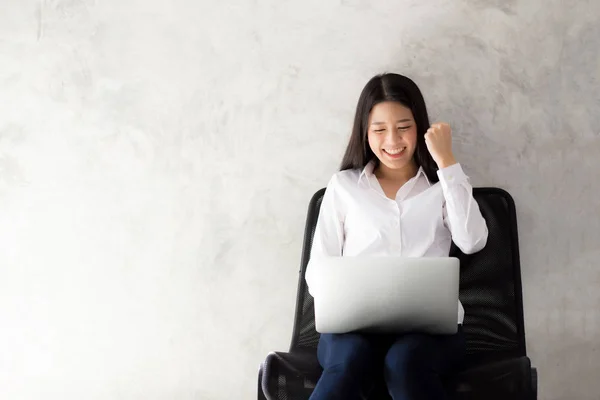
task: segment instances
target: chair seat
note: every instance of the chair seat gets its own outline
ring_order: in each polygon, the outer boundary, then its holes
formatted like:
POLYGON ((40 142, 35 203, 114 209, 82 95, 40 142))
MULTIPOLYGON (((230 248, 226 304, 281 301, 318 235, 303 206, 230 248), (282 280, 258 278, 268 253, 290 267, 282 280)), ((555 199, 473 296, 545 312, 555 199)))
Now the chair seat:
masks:
MULTIPOLYGON (((467 368, 456 376, 446 379, 446 387, 455 400, 473 400, 477 399, 496 400, 506 400, 531 399, 533 395, 530 391, 533 383, 532 369, 529 358, 525 356, 501 360, 467 368)), ((305 400, 309 398, 322 372, 313 349, 291 353, 281 352, 273 352, 269 354, 261 367, 262 389, 268 400, 305 400)), ((386 400, 390 399, 384 387, 377 387, 368 400, 386 400)))

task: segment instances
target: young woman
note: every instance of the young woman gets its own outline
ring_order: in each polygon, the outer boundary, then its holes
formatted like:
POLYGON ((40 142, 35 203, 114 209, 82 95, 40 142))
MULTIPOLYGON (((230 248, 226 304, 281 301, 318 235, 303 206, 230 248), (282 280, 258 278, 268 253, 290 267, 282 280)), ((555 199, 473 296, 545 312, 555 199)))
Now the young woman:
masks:
MULTIPOLYGON (((415 83, 409 78, 395 74, 384 74, 373 77, 362 91, 357 106, 352 134, 342 162, 341 170, 332 177, 324 195, 310 257, 371 255, 417 257, 448 256, 452 240, 465 253, 470 254, 481 250, 486 244, 488 232, 486 223, 472 194, 472 186, 452 152, 450 126, 445 123, 430 124, 423 96, 415 83)), ((458 302, 458 333, 454 335, 432 335, 417 333, 398 335, 375 335, 355 333, 339 334, 322 334, 318 346, 318 359, 324 370, 310 400, 338 399, 345 400, 360 399, 370 391, 378 374, 383 374, 389 392, 394 400, 431 399, 446 399, 440 376, 460 368, 465 354, 465 341, 462 329, 464 309, 458 302)), ((310 267, 306 274, 307 284, 311 287, 310 267)))

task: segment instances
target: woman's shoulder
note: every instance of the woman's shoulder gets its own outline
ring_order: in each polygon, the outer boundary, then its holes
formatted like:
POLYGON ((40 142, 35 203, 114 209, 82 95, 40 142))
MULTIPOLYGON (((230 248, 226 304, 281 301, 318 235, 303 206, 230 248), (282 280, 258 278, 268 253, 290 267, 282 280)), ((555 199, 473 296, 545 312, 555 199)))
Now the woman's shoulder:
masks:
POLYGON ((333 185, 337 186, 346 187, 349 185, 356 185, 359 179, 361 171, 357 169, 347 169, 349 170, 344 170, 336 172, 331 178, 328 185, 333 185))

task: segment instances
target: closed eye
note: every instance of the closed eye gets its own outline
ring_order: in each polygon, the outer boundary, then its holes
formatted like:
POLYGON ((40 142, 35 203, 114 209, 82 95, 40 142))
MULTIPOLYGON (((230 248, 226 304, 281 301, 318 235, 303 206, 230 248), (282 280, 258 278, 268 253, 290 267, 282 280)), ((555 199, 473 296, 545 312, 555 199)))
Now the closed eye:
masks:
MULTIPOLYGON (((399 130, 406 130, 410 128, 412 126, 408 126, 404 127, 398 127, 399 130)), ((377 129, 379 130, 374 130, 374 132, 380 133, 378 132, 383 132, 386 130, 384 129, 377 129)))

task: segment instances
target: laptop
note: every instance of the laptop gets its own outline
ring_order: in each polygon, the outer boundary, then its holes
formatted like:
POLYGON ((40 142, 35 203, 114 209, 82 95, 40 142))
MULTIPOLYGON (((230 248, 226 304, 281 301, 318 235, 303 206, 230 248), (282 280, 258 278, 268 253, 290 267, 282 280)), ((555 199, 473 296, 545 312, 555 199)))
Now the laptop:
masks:
POLYGON ((310 291, 314 298, 314 303, 316 330, 321 333, 345 333, 354 331, 376 333, 395 333, 416 332, 436 334, 453 334, 457 332, 458 319, 459 269, 459 259, 451 257, 431 257, 417 258, 395 257, 358 257, 328 257, 311 259, 308 268, 311 268, 311 284, 310 291))

